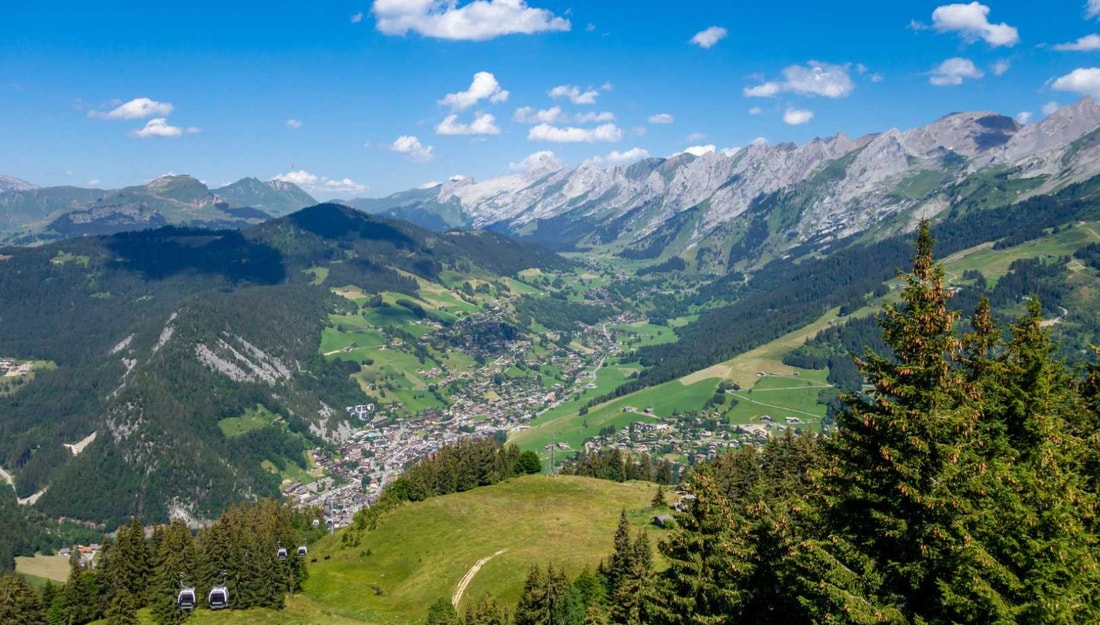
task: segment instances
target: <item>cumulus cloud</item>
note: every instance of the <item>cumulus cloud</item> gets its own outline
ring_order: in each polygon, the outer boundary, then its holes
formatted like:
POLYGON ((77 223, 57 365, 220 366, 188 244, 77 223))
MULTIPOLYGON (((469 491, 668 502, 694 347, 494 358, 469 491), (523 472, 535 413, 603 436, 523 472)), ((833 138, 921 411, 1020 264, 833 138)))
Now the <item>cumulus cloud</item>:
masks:
MULTIPOLYGON (((579 86, 574 85, 560 85, 551 89, 548 93, 550 97, 555 99, 562 98, 567 98, 574 104, 594 104, 599 94, 599 90, 593 89, 582 90, 579 86)), ((609 87, 603 90, 609 90, 609 87)))
POLYGON ((1100 0, 1088 0, 1086 7, 1085 17, 1090 20, 1100 14, 1100 0))
POLYGON ((480 41, 511 34, 531 34, 546 32, 571 30, 571 22, 567 19, 555 16, 551 11, 528 6, 526 0, 475 0, 458 7, 457 0, 376 0, 372 7, 377 29, 386 35, 405 35, 411 31, 427 37, 454 40, 469 40, 480 41))
POLYGON ((648 122, 652 124, 669 124, 674 123, 675 119, 671 114, 665 113, 660 113, 652 115, 648 118, 648 122))
POLYGON ((748 110, 750 115, 755 116, 759 115, 763 113, 763 109, 760 107, 753 107, 748 110))
POLYGON ((136 138, 169 137, 177 137, 185 134, 194 134, 202 131, 196 127, 189 127, 185 129, 180 127, 170 125, 166 118, 155 118, 148 121, 144 127, 140 129, 134 130, 129 133, 131 137, 136 138))
POLYGON ((521 123, 553 123, 562 119, 562 109, 558 106, 554 106, 548 109, 537 110, 532 107, 527 106, 517 109, 513 115, 513 121, 521 123))
POLYGON ((709 49, 727 36, 728 32, 726 28, 716 26, 712 26, 697 33, 691 38, 690 43, 694 44, 705 49, 709 49))
POLYGON ((716 146, 712 144, 706 145, 697 145, 686 148, 681 152, 698 157, 702 156, 706 154, 716 152, 716 146))
POLYGON ((1050 115, 1057 111, 1060 107, 1057 102, 1053 101, 1049 101, 1041 109, 1044 115, 1050 115))
MULTIPOLYGON (((1052 49, 1060 51, 1091 51, 1100 50, 1100 35, 1094 34, 1090 34, 1079 38, 1073 42, 1054 45, 1052 49)), ((1099 5, 1100 0, 1096 0, 1099 5)))
POLYGON ((96 186, 100 184, 100 180, 96 179, 89 179, 86 184, 90 186, 96 186))
POLYGON ((848 71, 849 65, 837 65, 810 60, 806 66, 796 65, 789 66, 782 71, 784 81, 770 81, 744 89, 743 94, 747 97, 773 97, 782 92, 789 92, 801 95, 835 98, 847 97, 855 88, 848 71))
POLYGON ((762 146, 768 144, 768 139, 762 136, 758 136, 749 143, 754 146, 762 146))
POLYGON ((273 176, 272 180, 292 183, 311 193, 327 194, 331 195, 343 193, 363 193, 369 188, 348 178, 336 179, 315 175, 303 170, 293 170, 287 173, 273 176))
POLYGON ((962 84, 965 79, 981 79, 984 75, 968 58, 954 57, 946 60, 929 72, 929 83, 936 86, 954 86, 962 84))
POLYGON ((640 147, 636 147, 631 149, 623 151, 611 151, 603 160, 612 164, 625 164, 648 158, 651 154, 645 149, 640 147))
POLYGON ((404 135, 397 138, 389 148, 391 150, 405 155, 407 159, 413 162, 423 163, 432 161, 434 157, 433 150, 433 146, 424 146, 416 136, 404 135))
POLYGON ((573 116, 573 121, 577 123, 598 123, 615 121, 615 116, 612 112, 591 112, 581 113, 573 116))
POLYGON ((304 186, 313 185, 319 182, 319 177, 304 170, 293 170, 285 174, 280 174, 273 177, 272 180, 292 183, 299 186, 304 186))
POLYGON ((1031 120, 1032 114, 1030 111, 1019 112, 1015 117, 1015 120, 1019 123, 1025 125, 1031 120))
POLYGON ((435 129, 436 134, 443 135, 495 135, 500 133, 500 129, 495 124, 495 117, 490 114, 479 114, 472 123, 468 124, 461 123, 457 121, 457 115, 453 114, 447 116, 435 129))
POLYGON ((586 123, 595 123, 610 122, 615 120, 615 115, 610 112, 588 112, 572 115, 565 113, 558 105, 547 109, 537 110, 531 107, 522 107, 516 110, 513 116, 513 121, 530 124, 543 123, 563 123, 567 122, 586 123))
POLYGON ((295 119, 288 119, 284 122, 286 126, 293 129, 299 129, 302 125, 302 121, 295 119))
POLYGON ((691 143, 697 143, 707 138, 706 133, 696 132, 692 132, 685 138, 686 142, 691 143))
POLYGON ((991 67, 991 72, 996 76, 1000 76, 1006 73, 1010 69, 1011 65, 1010 61, 1007 59, 1003 59, 1001 60, 995 61, 991 67))
POLYGON ((537 169, 562 169, 564 165, 551 150, 542 150, 529 155, 519 162, 514 162, 510 163, 508 169, 516 172, 528 172, 537 169))
POLYGON ((107 112, 91 110, 87 113, 89 117, 97 119, 139 119, 156 116, 165 117, 171 114, 174 108, 172 104, 167 102, 160 102, 144 97, 132 99, 107 112))
POLYGON ((813 112, 805 109, 792 108, 787 109, 784 114, 783 119, 784 123, 791 125, 800 125, 809 122, 814 116, 813 112))
POLYGON ((988 19, 990 8, 976 1, 968 4, 951 4, 938 7, 933 11, 932 18, 933 22, 932 27, 939 32, 958 32, 968 43, 980 39, 994 47, 1003 46, 1011 47, 1020 41, 1017 29, 1005 23, 991 24, 988 19))
POLYGON ((592 128, 566 127, 558 127, 546 123, 542 123, 531 128, 528 135, 528 139, 534 141, 542 141, 562 143, 618 142, 622 139, 622 130, 614 124, 605 124, 592 128))
POLYGON ((489 72, 482 71, 475 73, 470 86, 467 90, 448 94, 438 102, 455 110, 464 110, 485 99, 493 103, 505 102, 509 96, 509 92, 503 89, 493 74, 489 72))
POLYGON ((360 23, 365 15, 361 11, 352 15, 350 19, 351 23, 360 23))
POLYGON ((1100 97, 1100 68, 1079 68, 1072 71, 1071 73, 1058 78, 1052 83, 1051 88, 1058 91, 1066 91, 1078 93, 1084 95, 1088 95, 1100 97))

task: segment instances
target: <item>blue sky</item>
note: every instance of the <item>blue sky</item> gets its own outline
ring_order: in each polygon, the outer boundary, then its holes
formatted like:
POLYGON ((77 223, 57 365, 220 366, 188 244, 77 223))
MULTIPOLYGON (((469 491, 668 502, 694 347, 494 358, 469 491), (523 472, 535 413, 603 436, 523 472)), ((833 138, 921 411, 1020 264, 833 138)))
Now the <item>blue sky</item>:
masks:
POLYGON ((571 166, 592 158, 610 164, 646 155, 666 156, 688 149, 733 149, 756 140, 801 142, 842 132, 852 136, 925 124, 951 111, 993 110, 1032 122, 1084 95, 1100 93, 1100 0, 964 3, 896 1, 789 2, 485 0, 270 1, 261 5, 194 0, 165 7, 134 2, 21 2, 5 8, 0 46, 0 172, 44 185, 116 187, 141 183, 165 173, 189 173, 215 186, 247 176, 292 179, 320 198, 382 195, 460 174, 483 179, 515 171, 530 154, 547 151, 571 166))

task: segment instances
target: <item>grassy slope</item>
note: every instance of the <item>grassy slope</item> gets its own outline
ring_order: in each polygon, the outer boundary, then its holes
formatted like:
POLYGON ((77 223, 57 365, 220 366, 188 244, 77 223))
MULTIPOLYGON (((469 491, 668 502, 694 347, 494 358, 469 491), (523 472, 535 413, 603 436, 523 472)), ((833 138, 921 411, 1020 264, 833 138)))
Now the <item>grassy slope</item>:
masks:
POLYGON ((638 522, 644 523, 648 515, 643 511, 654 493, 654 485, 638 483, 619 484, 585 478, 530 476, 490 487, 407 505, 388 515, 376 530, 367 534, 359 547, 342 548, 334 537, 318 545, 310 554, 323 554, 317 563, 311 564, 311 575, 305 586, 305 599, 339 617, 375 623, 407 623, 425 618, 428 605, 440 598, 449 598, 459 580, 474 563, 501 550, 506 550, 486 563, 469 586, 464 597, 468 599, 490 594, 511 604, 518 598, 527 571, 533 563, 563 565, 572 575, 585 565, 594 566, 611 551, 614 529, 620 509, 635 510, 638 522), (380 596, 370 589, 373 584, 382 589, 380 596))

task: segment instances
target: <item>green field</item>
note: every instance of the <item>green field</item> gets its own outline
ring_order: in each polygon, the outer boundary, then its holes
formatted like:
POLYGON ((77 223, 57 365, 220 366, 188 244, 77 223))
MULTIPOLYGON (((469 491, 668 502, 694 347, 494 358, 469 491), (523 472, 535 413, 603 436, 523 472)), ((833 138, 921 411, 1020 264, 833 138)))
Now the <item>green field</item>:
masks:
POLYGON ((259 429, 273 424, 278 416, 260 404, 248 410, 240 417, 232 417, 223 419, 218 422, 219 427, 226 437, 232 439, 253 430, 259 429))
POLYGON ((48 579, 64 583, 68 578, 70 567, 68 558, 58 555, 45 555, 39 554, 33 557, 23 556, 16 556, 16 572, 29 578, 48 579))

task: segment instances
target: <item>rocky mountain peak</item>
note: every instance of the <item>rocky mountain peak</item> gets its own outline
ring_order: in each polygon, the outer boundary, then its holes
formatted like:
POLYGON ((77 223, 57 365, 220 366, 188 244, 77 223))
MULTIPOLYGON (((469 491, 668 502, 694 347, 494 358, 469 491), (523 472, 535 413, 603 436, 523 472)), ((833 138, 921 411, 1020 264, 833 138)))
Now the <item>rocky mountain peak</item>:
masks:
POLYGON ((33 190, 39 188, 35 185, 22 179, 4 175, 0 175, 0 192, 9 191, 24 191, 33 190))

